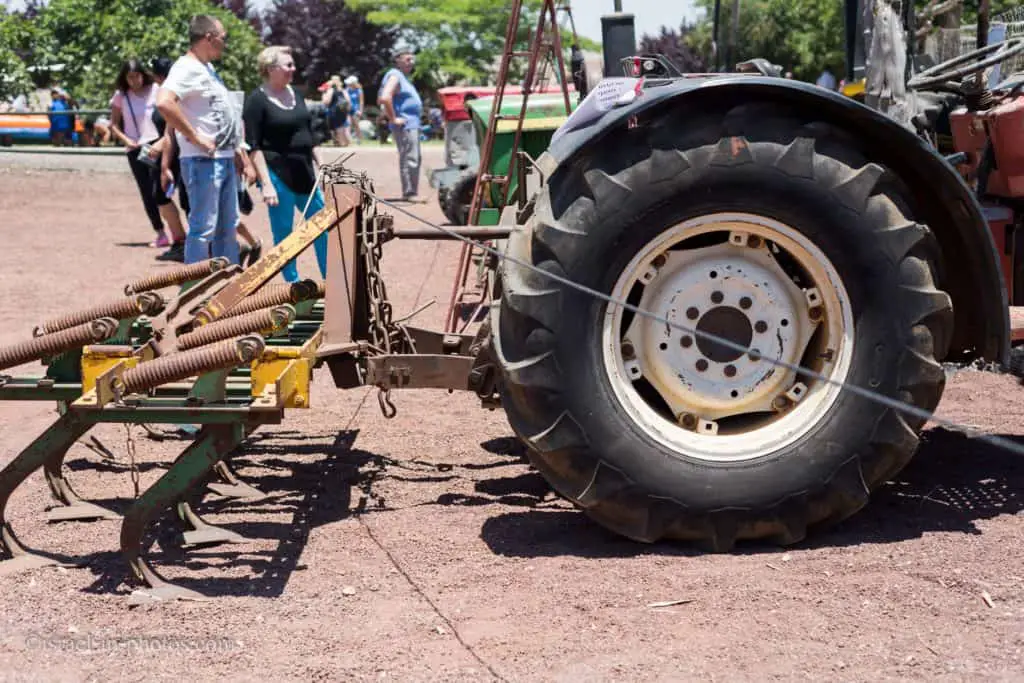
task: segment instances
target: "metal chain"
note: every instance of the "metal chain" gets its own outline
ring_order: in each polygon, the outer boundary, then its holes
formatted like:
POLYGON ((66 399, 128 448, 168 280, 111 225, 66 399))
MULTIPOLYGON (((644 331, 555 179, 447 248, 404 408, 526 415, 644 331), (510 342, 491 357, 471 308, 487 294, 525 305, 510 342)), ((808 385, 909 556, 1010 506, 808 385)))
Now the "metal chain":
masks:
MULTIPOLYGON (((386 227, 389 216, 378 213, 372 182, 366 173, 356 173, 345 168, 340 162, 324 169, 326 182, 352 184, 364 190, 361 194, 363 204, 361 214, 362 221, 359 229, 361 255, 366 276, 366 290, 369 307, 370 339, 374 351, 389 354, 403 352, 403 340, 408 338, 402 325, 392 321, 393 307, 388 297, 383 275, 380 266, 383 254, 383 244, 388 239, 386 227)), ((391 419, 398 413, 390 398, 390 391, 378 385, 378 403, 385 418, 391 419)))
POLYGON ((136 459, 136 453, 135 442, 131 433, 132 423, 125 423, 126 435, 126 448, 128 453, 129 459, 130 474, 134 490, 134 496, 136 500, 140 497, 139 475, 139 471, 136 459))

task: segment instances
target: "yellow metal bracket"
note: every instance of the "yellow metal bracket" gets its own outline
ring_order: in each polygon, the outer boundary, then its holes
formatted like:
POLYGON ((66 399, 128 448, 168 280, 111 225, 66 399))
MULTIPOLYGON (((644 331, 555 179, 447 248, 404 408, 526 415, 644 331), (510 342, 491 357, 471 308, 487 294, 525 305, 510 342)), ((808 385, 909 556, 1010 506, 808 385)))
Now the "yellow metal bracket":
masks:
POLYGON ((315 355, 323 337, 321 329, 302 346, 272 347, 265 349, 261 357, 251 364, 251 395, 261 407, 271 405, 287 408, 309 408, 311 403, 310 388, 312 373, 312 367, 316 360, 315 355))

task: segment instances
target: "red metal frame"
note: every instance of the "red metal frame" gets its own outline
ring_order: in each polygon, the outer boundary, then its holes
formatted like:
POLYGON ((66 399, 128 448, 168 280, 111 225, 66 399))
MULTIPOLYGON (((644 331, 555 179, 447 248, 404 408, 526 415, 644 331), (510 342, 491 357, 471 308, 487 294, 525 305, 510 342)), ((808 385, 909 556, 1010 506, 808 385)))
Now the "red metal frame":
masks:
MULTIPOLYGON (((505 43, 484 141, 482 145, 478 175, 467 221, 470 226, 477 225, 484 196, 493 182, 502 186, 501 208, 508 204, 509 179, 515 175, 524 121, 530 95, 539 90, 550 91, 550 88, 537 89, 536 84, 538 60, 543 56, 553 58, 559 71, 560 90, 563 96, 567 115, 571 114, 569 83, 565 68, 558 19, 558 11, 572 12, 569 5, 555 0, 544 0, 538 17, 536 30, 531 36, 529 50, 518 52, 515 48, 521 18, 522 0, 512 0, 512 9, 506 31, 505 43), (493 175, 488 172, 492 164, 494 141, 505 91, 512 90, 522 94, 522 102, 512 146, 509 169, 506 175, 493 175), (521 88, 508 85, 509 69, 512 59, 518 57, 528 57, 527 73, 521 88)), ((470 244, 463 243, 446 315, 445 332, 452 333, 457 332, 460 309, 467 296, 476 289, 466 287, 474 255, 482 253, 470 244)), ((480 292, 481 299, 463 329, 475 319, 477 313, 487 302, 487 292, 480 292)))

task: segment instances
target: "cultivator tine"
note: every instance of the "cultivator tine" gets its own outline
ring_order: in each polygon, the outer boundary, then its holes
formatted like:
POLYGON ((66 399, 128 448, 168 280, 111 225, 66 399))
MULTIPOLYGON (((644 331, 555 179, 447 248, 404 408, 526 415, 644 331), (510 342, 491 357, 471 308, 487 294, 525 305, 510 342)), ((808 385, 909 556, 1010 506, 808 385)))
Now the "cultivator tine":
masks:
POLYGON ((118 321, 112 318, 100 318, 53 333, 35 337, 31 340, 0 348, 0 370, 20 365, 24 363, 52 356, 90 344, 100 342, 111 337, 118 330, 118 321))
POLYGON ((214 472, 221 481, 207 482, 207 488, 222 497, 250 501, 254 501, 266 498, 267 494, 240 479, 230 466, 226 459, 217 463, 214 468, 214 472))
POLYGON ((225 257, 217 257, 208 260, 188 265, 142 278, 126 285, 124 291, 126 295, 136 294, 172 286, 179 286, 188 282, 201 279, 227 267, 231 262, 225 257))
POLYGON ((70 413, 65 413, 52 424, 0 472, 0 554, 7 554, 10 558, 0 561, 0 576, 37 567, 61 564, 57 561, 31 552, 20 544, 6 519, 6 506, 12 494, 30 475, 50 462, 62 461, 65 453, 92 425, 78 420, 70 413))
POLYGON ((145 583, 149 587, 133 593, 133 604, 152 600, 182 599, 189 600, 208 600, 206 596, 170 583, 156 572, 142 556, 142 537, 147 525, 163 511, 182 500, 189 491, 202 483, 214 466, 242 442, 246 434, 245 424, 205 425, 197 437, 154 485, 147 489, 125 514, 120 535, 121 550, 136 579, 145 583))
POLYGON ((47 461, 44 465, 44 474, 52 495, 60 505, 47 510, 47 518, 49 522, 70 521, 82 521, 104 519, 120 519, 120 515, 112 511, 82 499, 73 489, 63 473, 63 463, 67 453, 66 449, 47 461))
POLYGON ((184 501, 177 503, 177 513, 179 518, 191 528, 183 533, 185 547, 226 543, 240 543, 250 541, 246 537, 222 527, 209 523, 196 512, 190 503, 184 501))
POLYGON ((110 318, 119 320, 138 317, 139 315, 154 316, 162 311, 166 303, 163 297, 155 292, 147 292, 140 294, 126 297, 104 303, 84 310, 71 313, 46 321, 32 330, 35 336, 50 334, 64 330, 101 318, 110 318))

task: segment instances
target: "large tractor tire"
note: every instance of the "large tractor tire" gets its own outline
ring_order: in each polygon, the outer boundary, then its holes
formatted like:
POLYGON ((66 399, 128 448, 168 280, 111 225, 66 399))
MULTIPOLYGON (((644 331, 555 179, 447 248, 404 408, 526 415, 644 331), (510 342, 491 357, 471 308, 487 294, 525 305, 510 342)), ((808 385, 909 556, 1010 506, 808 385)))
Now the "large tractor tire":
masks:
POLYGON ((871 161, 843 131, 784 108, 746 104, 722 111, 676 112, 587 149, 539 190, 530 222, 510 238, 507 255, 649 311, 687 329, 714 334, 754 351, 746 354, 609 304, 505 259, 499 271, 498 304, 492 310, 493 341, 502 376, 500 394, 512 428, 526 442, 530 460, 554 488, 606 528, 635 540, 687 539, 713 551, 729 551, 737 540, 754 539, 785 545, 801 541, 811 529, 842 521, 867 503, 870 492, 902 469, 914 455, 925 420, 836 386, 843 382, 932 412, 940 400, 945 380, 940 361, 947 352, 953 323, 952 299, 939 288, 938 251, 929 227, 915 221, 907 188, 885 168, 871 161), (768 363, 765 357, 812 369, 830 382, 768 363))

